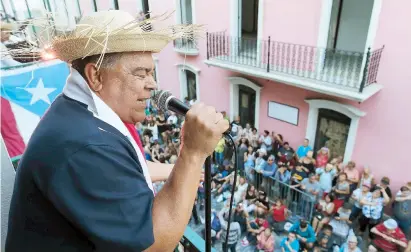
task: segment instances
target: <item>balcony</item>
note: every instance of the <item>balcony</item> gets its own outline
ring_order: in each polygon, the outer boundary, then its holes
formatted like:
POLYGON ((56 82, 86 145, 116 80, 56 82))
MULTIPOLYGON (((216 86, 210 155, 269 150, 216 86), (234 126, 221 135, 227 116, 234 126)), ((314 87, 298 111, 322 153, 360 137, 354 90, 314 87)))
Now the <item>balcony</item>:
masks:
POLYGON ((179 39, 175 40, 174 39, 173 45, 174 43, 174 51, 175 51, 181 54, 189 56, 195 56, 199 54, 199 51, 197 47, 196 41, 184 38, 179 39))
POLYGON ((269 36, 268 40, 261 40, 228 36, 223 33, 207 33, 207 57, 206 64, 253 76, 275 81, 325 94, 361 102, 365 101, 382 89, 382 85, 376 84, 379 65, 383 48, 371 51, 370 49, 366 52, 355 52, 324 48, 272 41, 269 36))

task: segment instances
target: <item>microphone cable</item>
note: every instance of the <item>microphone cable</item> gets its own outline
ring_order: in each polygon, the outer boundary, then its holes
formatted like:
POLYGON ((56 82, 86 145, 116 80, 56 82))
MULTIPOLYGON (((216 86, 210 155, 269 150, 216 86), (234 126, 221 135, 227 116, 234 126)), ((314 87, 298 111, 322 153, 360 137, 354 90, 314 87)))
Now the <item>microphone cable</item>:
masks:
POLYGON ((234 164, 234 177, 233 186, 231 192, 230 202, 229 207, 229 214, 227 223, 227 227, 225 241, 225 251, 223 252, 228 252, 228 240, 231 222, 232 212, 234 197, 235 189, 236 189, 238 170, 238 157, 237 148, 234 140, 230 134, 225 134, 225 139, 230 141, 234 150, 234 155, 235 159, 234 164))

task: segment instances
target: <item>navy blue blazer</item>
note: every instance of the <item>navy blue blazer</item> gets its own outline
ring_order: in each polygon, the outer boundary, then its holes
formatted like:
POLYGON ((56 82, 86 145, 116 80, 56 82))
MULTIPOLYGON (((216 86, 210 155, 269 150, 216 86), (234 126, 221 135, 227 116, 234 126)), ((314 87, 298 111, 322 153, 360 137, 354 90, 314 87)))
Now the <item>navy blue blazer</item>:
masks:
POLYGON ((152 220, 152 208, 154 197, 146 181, 136 153, 128 139, 112 126, 94 117, 86 105, 62 95, 55 100, 33 133, 17 169, 15 185, 11 203, 6 244, 6 252, 21 252, 30 251, 49 252, 102 251, 118 252, 123 251, 142 251, 154 243, 152 220))

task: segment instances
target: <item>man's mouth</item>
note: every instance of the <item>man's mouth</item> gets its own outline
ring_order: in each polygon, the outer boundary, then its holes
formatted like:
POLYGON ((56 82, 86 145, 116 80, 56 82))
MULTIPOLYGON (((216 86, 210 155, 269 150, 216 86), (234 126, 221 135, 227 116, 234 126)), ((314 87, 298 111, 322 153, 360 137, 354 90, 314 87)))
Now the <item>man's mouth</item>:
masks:
POLYGON ((142 105, 146 104, 146 101, 151 98, 141 98, 143 99, 138 99, 137 102, 138 104, 142 105))

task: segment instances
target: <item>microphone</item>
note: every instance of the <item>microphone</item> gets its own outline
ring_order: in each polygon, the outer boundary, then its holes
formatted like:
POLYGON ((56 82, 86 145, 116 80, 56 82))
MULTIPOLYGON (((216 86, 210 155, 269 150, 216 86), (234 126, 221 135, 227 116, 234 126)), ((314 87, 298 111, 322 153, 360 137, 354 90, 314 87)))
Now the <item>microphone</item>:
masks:
POLYGON ((161 111, 165 112, 169 110, 178 114, 182 116, 183 116, 187 113, 190 108, 184 103, 175 97, 168 91, 162 90, 158 90, 157 92, 156 90, 152 96, 152 100, 153 98, 154 102, 161 111))
MULTIPOLYGON (((158 109, 164 112, 169 111, 171 111, 179 115, 183 116, 187 113, 190 108, 190 107, 172 95, 171 92, 164 90, 155 90, 153 94, 152 93, 152 98, 155 104, 157 105, 158 109)), ((228 137, 226 136, 230 134, 230 127, 224 134, 226 137, 226 144, 231 147, 232 146, 234 141, 230 141, 228 137)))

